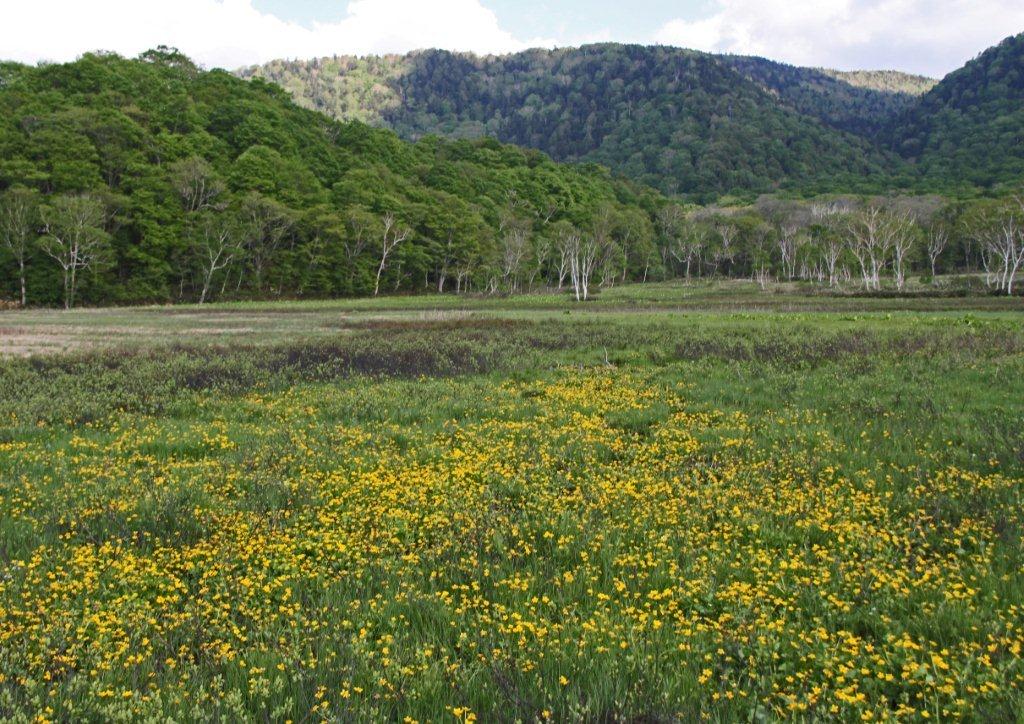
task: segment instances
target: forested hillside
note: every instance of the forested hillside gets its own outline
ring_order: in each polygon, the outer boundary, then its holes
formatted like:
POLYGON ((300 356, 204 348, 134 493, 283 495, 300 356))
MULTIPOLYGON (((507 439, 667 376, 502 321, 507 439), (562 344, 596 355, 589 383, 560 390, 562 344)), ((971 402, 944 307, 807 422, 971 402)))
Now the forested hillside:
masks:
POLYGON ((1001 183, 1018 183, 1024 175, 1024 33, 1007 39, 949 75, 894 121, 891 130, 893 148, 901 154, 916 161, 926 175, 938 178, 963 178, 983 188, 1001 183))
POLYGON ((756 57, 714 55, 669 47, 608 44, 484 57, 429 50, 402 56, 277 61, 240 71, 243 76, 261 76, 286 88, 300 103, 340 118, 354 118, 393 129, 411 140, 432 133, 455 137, 493 136, 503 141, 541 149, 560 161, 596 161, 641 182, 703 202, 726 195, 791 190, 802 193, 910 190, 961 193, 1015 184, 1024 171, 1024 37, 1020 34, 987 51, 942 81, 891 71, 837 71, 796 67, 756 57))
POLYGON ((202 72, 178 52, 160 49, 135 60, 92 53, 71 64, 37 66, 0 65, 0 259, 0 297, 26 298, 28 303, 126 303, 222 298, 364 294, 383 290, 492 284, 519 285, 527 274, 519 265, 528 244, 544 244, 567 228, 588 228, 596 217, 625 228, 649 229, 659 200, 656 192, 613 179, 602 167, 558 165, 538 151, 515 148, 487 139, 453 142, 432 138, 410 145, 391 132, 356 123, 342 123, 295 105, 283 90, 263 81, 246 82, 224 71, 202 72))
POLYGON ((580 298, 622 282, 697 276, 800 280, 821 286, 903 291, 911 274, 978 273, 990 289, 1013 294, 1024 256, 1022 180, 1020 37, 987 52, 914 101, 928 80, 882 72, 843 76, 749 58, 713 56, 667 48, 610 45, 484 58, 430 50, 408 56, 273 64, 289 91, 338 115, 367 121, 344 121, 298 106, 287 92, 261 78, 246 81, 222 70, 204 72, 175 50, 157 49, 135 60, 95 53, 65 65, 0 64, 0 299, 28 304, 123 303, 344 296, 409 291, 511 293, 540 288, 570 288, 580 298), (544 149, 577 163, 561 165, 539 150, 502 144, 494 135, 544 149), (415 142, 369 123, 392 125, 415 142), (971 193, 928 196, 928 189, 971 193))
POLYGON ((242 72, 279 83, 303 104, 341 118, 356 118, 391 128, 409 139, 432 133, 458 137, 489 135, 508 142, 540 149, 563 161, 595 161, 668 193, 683 193, 702 201, 731 192, 767 192, 785 187, 807 191, 874 190, 901 183, 892 177, 905 172, 899 159, 853 133, 876 129, 907 100, 904 96, 852 85, 823 73, 744 58, 725 58, 675 48, 604 44, 550 51, 532 50, 512 55, 482 57, 433 50, 378 58, 328 58, 310 61, 278 61, 242 72))
POLYGON ((760 86, 777 95, 780 102, 799 113, 818 120, 829 126, 870 139, 874 138, 889 125, 894 117, 915 103, 917 98, 936 84, 932 79, 890 71, 843 72, 826 69, 815 69, 799 67, 751 56, 721 56, 722 62, 729 65, 760 86))

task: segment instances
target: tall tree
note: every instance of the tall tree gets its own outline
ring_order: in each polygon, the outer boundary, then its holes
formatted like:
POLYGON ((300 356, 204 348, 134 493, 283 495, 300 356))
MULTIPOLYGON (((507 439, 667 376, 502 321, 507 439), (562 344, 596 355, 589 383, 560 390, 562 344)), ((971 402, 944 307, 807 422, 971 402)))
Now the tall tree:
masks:
POLYGON ((202 157, 191 156, 171 164, 170 170, 171 180, 182 201, 185 212, 192 213, 224 206, 223 199, 226 187, 217 175, 210 163, 202 157))
POLYGON ((201 273, 201 289, 199 304, 206 303, 214 277, 221 271, 226 270, 242 254, 242 248, 238 240, 238 228, 228 216, 207 210, 199 213, 199 218, 193 230, 193 248, 201 273))
POLYGON ((999 290, 1012 295, 1017 274, 1024 263, 1024 196, 1011 201, 1003 201, 985 204, 976 209, 970 221, 972 234, 980 244, 982 259, 988 280, 999 290))
POLYGON ((934 282, 937 272, 937 263, 947 246, 950 238, 949 229, 943 222, 934 222, 926 229, 926 251, 928 256, 931 275, 934 282))
POLYGON ((7 248, 17 265, 20 290, 20 305, 25 308, 27 302, 26 275, 26 261, 39 225, 39 192, 22 187, 12 187, 0 196, 0 242, 7 248))
POLYGON ((880 274, 885 264, 888 251, 888 237, 885 233, 885 212, 880 205, 873 204, 851 215, 847 228, 849 235, 849 248, 859 264, 865 289, 880 289, 880 274))
POLYGON ((56 261, 63 273, 64 307, 69 310, 74 304, 80 272, 95 267, 105 260, 110 244, 110 236, 104 227, 107 219, 107 213, 104 203, 96 197, 86 194, 62 194, 51 199, 49 203, 41 207, 44 234, 39 241, 42 250, 56 261))
POLYGON ((401 226, 392 212, 388 212, 383 216, 380 234, 381 243, 379 248, 380 252, 380 259, 376 274, 373 295, 378 296, 380 288, 380 281, 389 259, 398 246, 406 240, 411 233, 410 229, 401 226))
POLYGON ((915 244, 917 232, 917 227, 909 211, 892 209, 886 212, 883 231, 888 238, 886 244, 892 251, 892 262, 895 281, 898 290, 903 291, 905 284, 908 258, 915 244))
POLYGON ((242 232, 246 254, 254 276, 253 285, 258 292, 263 290, 265 273, 295 222, 290 210, 283 204, 258 192, 250 192, 243 200, 240 209, 242 232))

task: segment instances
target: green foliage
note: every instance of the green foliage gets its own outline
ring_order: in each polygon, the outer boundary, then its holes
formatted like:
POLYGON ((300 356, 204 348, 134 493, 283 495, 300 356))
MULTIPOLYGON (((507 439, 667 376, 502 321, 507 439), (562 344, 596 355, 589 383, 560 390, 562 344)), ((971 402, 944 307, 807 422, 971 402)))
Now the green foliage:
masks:
POLYGON ((408 139, 438 133, 455 138, 493 136, 505 142, 541 149, 558 160, 596 162, 669 193, 688 193, 701 200, 732 192, 768 191, 781 187, 812 187, 817 190, 874 189, 900 162, 849 132, 880 126, 882 116, 902 107, 903 96, 858 87, 815 71, 790 68, 800 78, 784 78, 782 84, 793 89, 780 104, 770 73, 789 68, 756 59, 719 57, 675 48, 603 44, 574 49, 532 50, 513 55, 484 57, 433 50, 382 58, 327 58, 310 61, 278 61, 242 71, 242 75, 264 77, 281 85, 305 105, 342 118, 354 118, 390 127, 408 139), (828 84, 800 102, 801 89, 824 81, 828 84), (816 113, 808 113, 808 103, 817 106, 816 113))
POLYGON ((1024 170, 1024 88, 1021 71, 1024 36, 1010 38, 942 81, 891 71, 839 71, 796 67, 755 57, 704 54, 679 48, 608 44, 483 57, 432 50, 398 56, 279 61, 238 71, 244 76, 260 76, 281 85, 302 104, 343 119, 356 119, 393 129, 410 140, 434 133, 454 138, 495 137, 503 141, 540 149, 561 161, 595 161, 668 193, 685 194, 700 202, 732 194, 751 200, 752 194, 779 190, 805 194, 836 192, 879 193, 897 189, 938 190, 964 195, 1019 180, 1024 170))
POLYGON ((990 187, 1001 184, 1017 185, 1024 174, 1024 33, 1006 39, 949 75, 894 121, 890 132, 892 147, 899 153, 917 162, 923 174, 938 183, 966 182, 981 187, 990 187))
POLYGON ((777 96, 781 103, 805 116, 815 118, 831 127, 871 139, 877 136, 896 114, 913 105, 915 99, 935 85, 935 80, 891 71, 866 71, 846 72, 798 67, 751 56, 724 56, 722 60, 751 80, 777 96))
MULTIPOLYGON (((531 235, 541 235, 545 224, 564 219, 585 227, 600 206, 650 215, 662 201, 657 193, 614 178, 597 166, 560 166, 542 153, 505 146, 489 139, 451 142, 429 137, 413 145, 391 133, 359 123, 342 123, 295 105, 283 90, 263 80, 245 81, 223 71, 202 72, 179 52, 162 47, 131 60, 108 54, 87 54, 74 63, 34 67, 4 64, 0 70, 0 192, 15 185, 36 190, 50 209, 87 197, 102 205, 107 264, 78 269, 73 280, 33 242, 26 258, 28 297, 33 303, 56 304, 77 297, 84 303, 131 303, 260 296, 327 296, 366 293, 373 289, 380 219, 391 213, 410 233, 381 273, 383 289, 405 291, 436 287, 447 265, 458 259, 467 284, 482 285, 494 272, 495 242, 502 215, 511 207, 526 220, 531 235)), ((0 295, 17 298, 20 276, 15 257, 0 249, 0 295)))
MULTIPOLYGON (((711 55, 672 48, 608 44, 487 58, 438 51, 374 58, 278 62, 241 72, 250 82, 223 71, 202 72, 179 52, 161 47, 132 60, 104 54, 88 54, 73 64, 32 67, 0 65, 0 194, 22 187, 40 196, 30 205, 51 209, 87 195, 102 207, 103 261, 71 271, 47 257, 43 217, 28 234, 4 232, 0 248, 0 295, 37 304, 163 302, 236 298, 318 297, 435 290, 513 292, 565 285, 572 238, 591 259, 585 276, 603 290, 625 281, 711 276, 781 278, 848 288, 859 266, 850 236, 850 214, 871 204, 898 207, 916 224, 906 249, 883 250, 880 269, 892 269, 900 292, 907 273, 985 272, 984 283, 992 284, 993 243, 974 207, 1013 190, 1024 172, 1020 63, 1024 35, 1007 40, 939 83, 890 71, 839 72, 794 67, 757 58, 711 55), (936 254, 928 250, 935 226, 948 241, 936 254), (920 193, 937 191, 966 201, 951 203, 920 193), (300 107, 290 97, 342 120, 300 107)), ((873 291, 886 291, 872 272, 873 291)))

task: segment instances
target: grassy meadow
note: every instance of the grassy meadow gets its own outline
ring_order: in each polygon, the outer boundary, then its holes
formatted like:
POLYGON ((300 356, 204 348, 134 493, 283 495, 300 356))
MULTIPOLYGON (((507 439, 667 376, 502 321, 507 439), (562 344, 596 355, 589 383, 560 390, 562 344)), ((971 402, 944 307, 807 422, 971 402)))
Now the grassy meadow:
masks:
POLYGON ((621 287, 581 305, 555 294, 499 299, 421 297, 100 310, 0 312, 0 717, 12 721, 611 721, 920 720, 1019 721, 1024 717, 1024 500, 1024 302, 996 297, 836 297, 726 283, 621 287))

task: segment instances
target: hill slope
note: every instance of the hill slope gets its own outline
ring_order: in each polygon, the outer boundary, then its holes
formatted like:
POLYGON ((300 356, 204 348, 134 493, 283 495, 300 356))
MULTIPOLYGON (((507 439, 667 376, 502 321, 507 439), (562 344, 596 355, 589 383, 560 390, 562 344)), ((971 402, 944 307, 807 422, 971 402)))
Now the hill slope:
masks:
POLYGON ((871 139, 876 138, 899 113, 914 105, 919 97, 935 85, 936 81, 929 78, 890 71, 863 71, 849 72, 799 67, 751 56, 721 56, 722 61, 762 87, 777 95, 780 102, 799 113, 816 119, 829 126, 871 139))
MULTIPOLYGON (((243 76, 260 76, 284 86, 301 103, 341 118, 354 118, 389 127, 408 139, 434 133, 457 137, 494 136, 503 141, 538 148, 563 161, 596 161, 667 192, 689 193, 702 200, 732 191, 769 191, 779 187, 812 190, 850 190, 875 188, 903 170, 901 161, 863 137, 880 129, 912 96, 868 88, 833 75, 755 59, 718 56, 667 47, 603 44, 574 49, 532 50, 512 55, 483 57, 432 50, 398 56, 281 61, 240 71, 243 76)), ((920 78, 907 85, 916 89, 928 81, 920 78)))
MULTIPOLYGON (((89 194, 103 204, 104 220, 98 234, 111 237, 105 264, 92 269, 81 292, 89 302, 140 302, 196 298, 203 274, 204 232, 212 224, 230 231, 234 263, 218 270, 211 286, 233 296, 320 296, 372 292, 378 267, 382 216, 390 212, 410 234, 385 268, 381 281, 389 289, 418 288, 460 268, 484 269, 493 260, 500 225, 536 226, 563 221, 585 227, 596 213, 630 213, 648 220, 659 201, 655 192, 611 178, 605 168, 560 166, 539 152, 502 145, 493 140, 404 142, 390 131, 335 120, 295 105, 283 90, 263 81, 246 82, 224 71, 202 72, 180 54, 162 48, 133 61, 110 55, 87 55, 72 64, 32 67, 0 63, 0 191, 16 185, 33 189, 45 207, 63 194, 89 194)), ((29 302, 55 302, 61 297, 59 269, 34 247, 29 265, 29 302)), ((14 290, 13 264, 0 264, 0 289, 14 290)))
POLYGON ((980 186, 1019 181, 1024 175, 1024 33, 1006 39, 945 78, 893 122, 890 132, 892 147, 901 154, 916 161, 924 174, 931 177, 963 179, 980 186))

